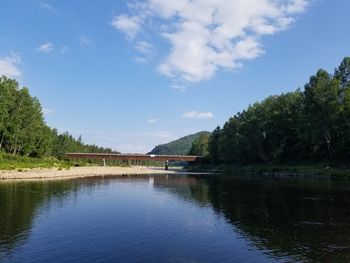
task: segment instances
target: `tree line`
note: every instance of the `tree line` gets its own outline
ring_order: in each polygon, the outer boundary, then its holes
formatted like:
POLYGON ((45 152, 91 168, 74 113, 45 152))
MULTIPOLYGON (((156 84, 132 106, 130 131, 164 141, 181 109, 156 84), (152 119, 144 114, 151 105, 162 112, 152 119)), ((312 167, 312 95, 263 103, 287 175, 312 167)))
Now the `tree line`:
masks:
POLYGON ((84 144, 81 138, 76 139, 67 132, 61 134, 55 129, 49 128, 45 122, 41 105, 38 99, 30 95, 28 88, 20 88, 16 80, 2 76, 0 79, 0 151, 17 155, 33 157, 55 157, 59 159, 63 159, 66 152, 113 152, 108 148, 104 148, 93 145, 84 144))
POLYGON ((305 161, 320 161, 327 160, 344 161, 349 160, 350 154, 350 57, 345 57, 333 75, 320 68, 315 75, 310 77, 303 90, 298 89, 293 92, 284 93, 277 96, 271 96, 250 106, 246 109, 236 114, 225 123, 222 128, 217 127, 208 138, 206 148, 199 144, 205 143, 205 138, 194 142, 193 149, 200 148, 199 152, 191 152, 197 154, 206 153, 206 161, 215 164, 231 164, 238 163, 242 164, 253 163, 280 163, 294 161, 298 162, 305 161))

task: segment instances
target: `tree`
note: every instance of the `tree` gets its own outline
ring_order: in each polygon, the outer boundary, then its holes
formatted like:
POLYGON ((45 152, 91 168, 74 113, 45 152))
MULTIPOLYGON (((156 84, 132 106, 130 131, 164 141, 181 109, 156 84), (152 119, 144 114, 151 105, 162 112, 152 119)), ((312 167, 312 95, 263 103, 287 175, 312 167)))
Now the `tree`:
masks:
POLYGON ((27 156, 31 154, 35 149, 37 140, 40 140, 38 131, 41 129, 44 124, 41 106, 37 98, 30 97, 27 87, 16 91, 15 106, 10 110, 9 123, 5 133, 8 143, 9 151, 14 154, 20 153, 27 156))
POLYGON ((331 156, 335 153, 337 145, 337 140, 339 136, 339 115, 341 108, 338 100, 340 92, 340 88, 339 81, 331 76, 331 75, 324 70, 320 69, 316 75, 311 77, 309 83, 305 85, 305 89, 304 93, 306 110, 312 129, 310 129, 311 135, 311 142, 314 154, 322 157, 326 155, 331 156))
POLYGON ((250 106, 246 109, 230 118, 224 125, 222 129, 216 129, 209 139, 209 155, 213 163, 223 163, 228 164, 237 163, 276 162, 285 162, 291 160, 319 160, 324 159, 347 160, 350 156, 350 58, 345 58, 333 76, 324 70, 319 70, 315 75, 311 76, 303 91, 298 90, 275 96, 271 96, 250 106))
POLYGON ((218 144, 218 143, 220 136, 220 130, 221 130, 219 126, 218 125, 214 131, 213 131, 208 140, 208 152, 209 158, 213 164, 215 164, 219 163, 218 144))
POLYGON ((111 149, 99 147, 95 145, 88 145, 84 144, 81 137, 76 139, 68 133, 58 134, 57 130, 51 130, 45 123, 40 103, 38 99, 31 96, 27 88, 19 88, 18 83, 14 80, 4 77, 0 77, 0 150, 4 150, 15 155, 22 155, 34 157, 38 157, 53 156, 57 158, 63 159, 67 151, 76 152, 111 152, 111 149))
POLYGON ((338 68, 335 70, 334 77, 336 79, 340 82, 340 87, 343 89, 350 86, 350 57, 345 57, 338 68))
POLYGON ((18 85, 16 81, 9 79, 4 76, 0 78, 0 149, 3 148, 4 144, 6 144, 6 140, 5 136, 7 128, 10 123, 10 116, 11 110, 12 112, 15 107, 15 94, 18 88, 18 85))
POLYGON ((189 152, 189 155, 202 156, 206 156, 208 153, 208 148, 209 134, 205 134, 207 133, 200 135, 198 138, 193 141, 192 146, 189 152))

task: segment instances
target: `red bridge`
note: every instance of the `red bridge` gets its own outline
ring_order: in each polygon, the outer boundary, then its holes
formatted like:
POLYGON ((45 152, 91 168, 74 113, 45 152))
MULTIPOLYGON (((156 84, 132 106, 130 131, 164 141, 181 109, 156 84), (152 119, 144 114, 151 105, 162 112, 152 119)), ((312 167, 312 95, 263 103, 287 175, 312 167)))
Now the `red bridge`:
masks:
POLYGON ((178 161, 193 162, 202 158, 202 156, 193 156, 171 155, 164 155, 142 154, 123 154, 101 153, 66 153, 66 157, 71 160, 84 159, 95 159, 102 160, 105 166, 105 160, 123 160, 127 161, 127 160, 150 161, 164 161, 166 170, 168 167, 168 161, 178 161))

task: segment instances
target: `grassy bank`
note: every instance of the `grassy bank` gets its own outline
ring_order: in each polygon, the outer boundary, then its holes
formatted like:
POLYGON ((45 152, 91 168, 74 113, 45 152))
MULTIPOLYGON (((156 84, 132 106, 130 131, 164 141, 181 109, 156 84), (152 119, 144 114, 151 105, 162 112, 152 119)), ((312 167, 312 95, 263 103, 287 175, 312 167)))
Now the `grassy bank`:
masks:
MULTIPOLYGON (((102 165, 102 160, 77 160, 71 161, 59 160, 53 157, 49 158, 32 158, 9 154, 0 151, 0 170, 11 170, 24 171, 29 169, 40 168, 57 168, 58 170, 67 169, 71 167, 78 166, 98 166, 102 165)), ((140 162, 140 161, 130 162, 107 160, 106 163, 107 166, 128 167, 133 165, 140 166, 146 166, 163 167, 165 163, 161 162, 149 161, 140 162)))
POLYGON ((265 164, 243 165, 199 165, 189 166, 188 170, 192 171, 201 172, 212 172, 228 174, 261 174, 283 176, 329 176, 339 178, 346 178, 350 179, 350 169, 349 165, 344 164, 324 163, 319 163, 315 164, 265 164))
POLYGON ((13 155, 5 153, 0 152, 0 170, 16 170, 20 171, 24 169, 45 168, 56 168, 60 170, 61 169, 69 169, 70 167, 74 166, 74 162, 65 161, 61 161, 55 158, 33 158, 13 155))

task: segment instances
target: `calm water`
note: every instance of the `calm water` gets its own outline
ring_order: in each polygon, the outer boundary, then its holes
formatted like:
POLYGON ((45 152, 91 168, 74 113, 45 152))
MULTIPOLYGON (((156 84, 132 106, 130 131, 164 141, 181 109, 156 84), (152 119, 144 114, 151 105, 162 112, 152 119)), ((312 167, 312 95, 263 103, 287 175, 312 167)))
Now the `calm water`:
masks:
POLYGON ((286 179, 226 176, 158 176, 86 179, 68 181, 0 183, 0 262, 51 262, 251 262, 350 262, 350 182, 288 178, 286 179))

